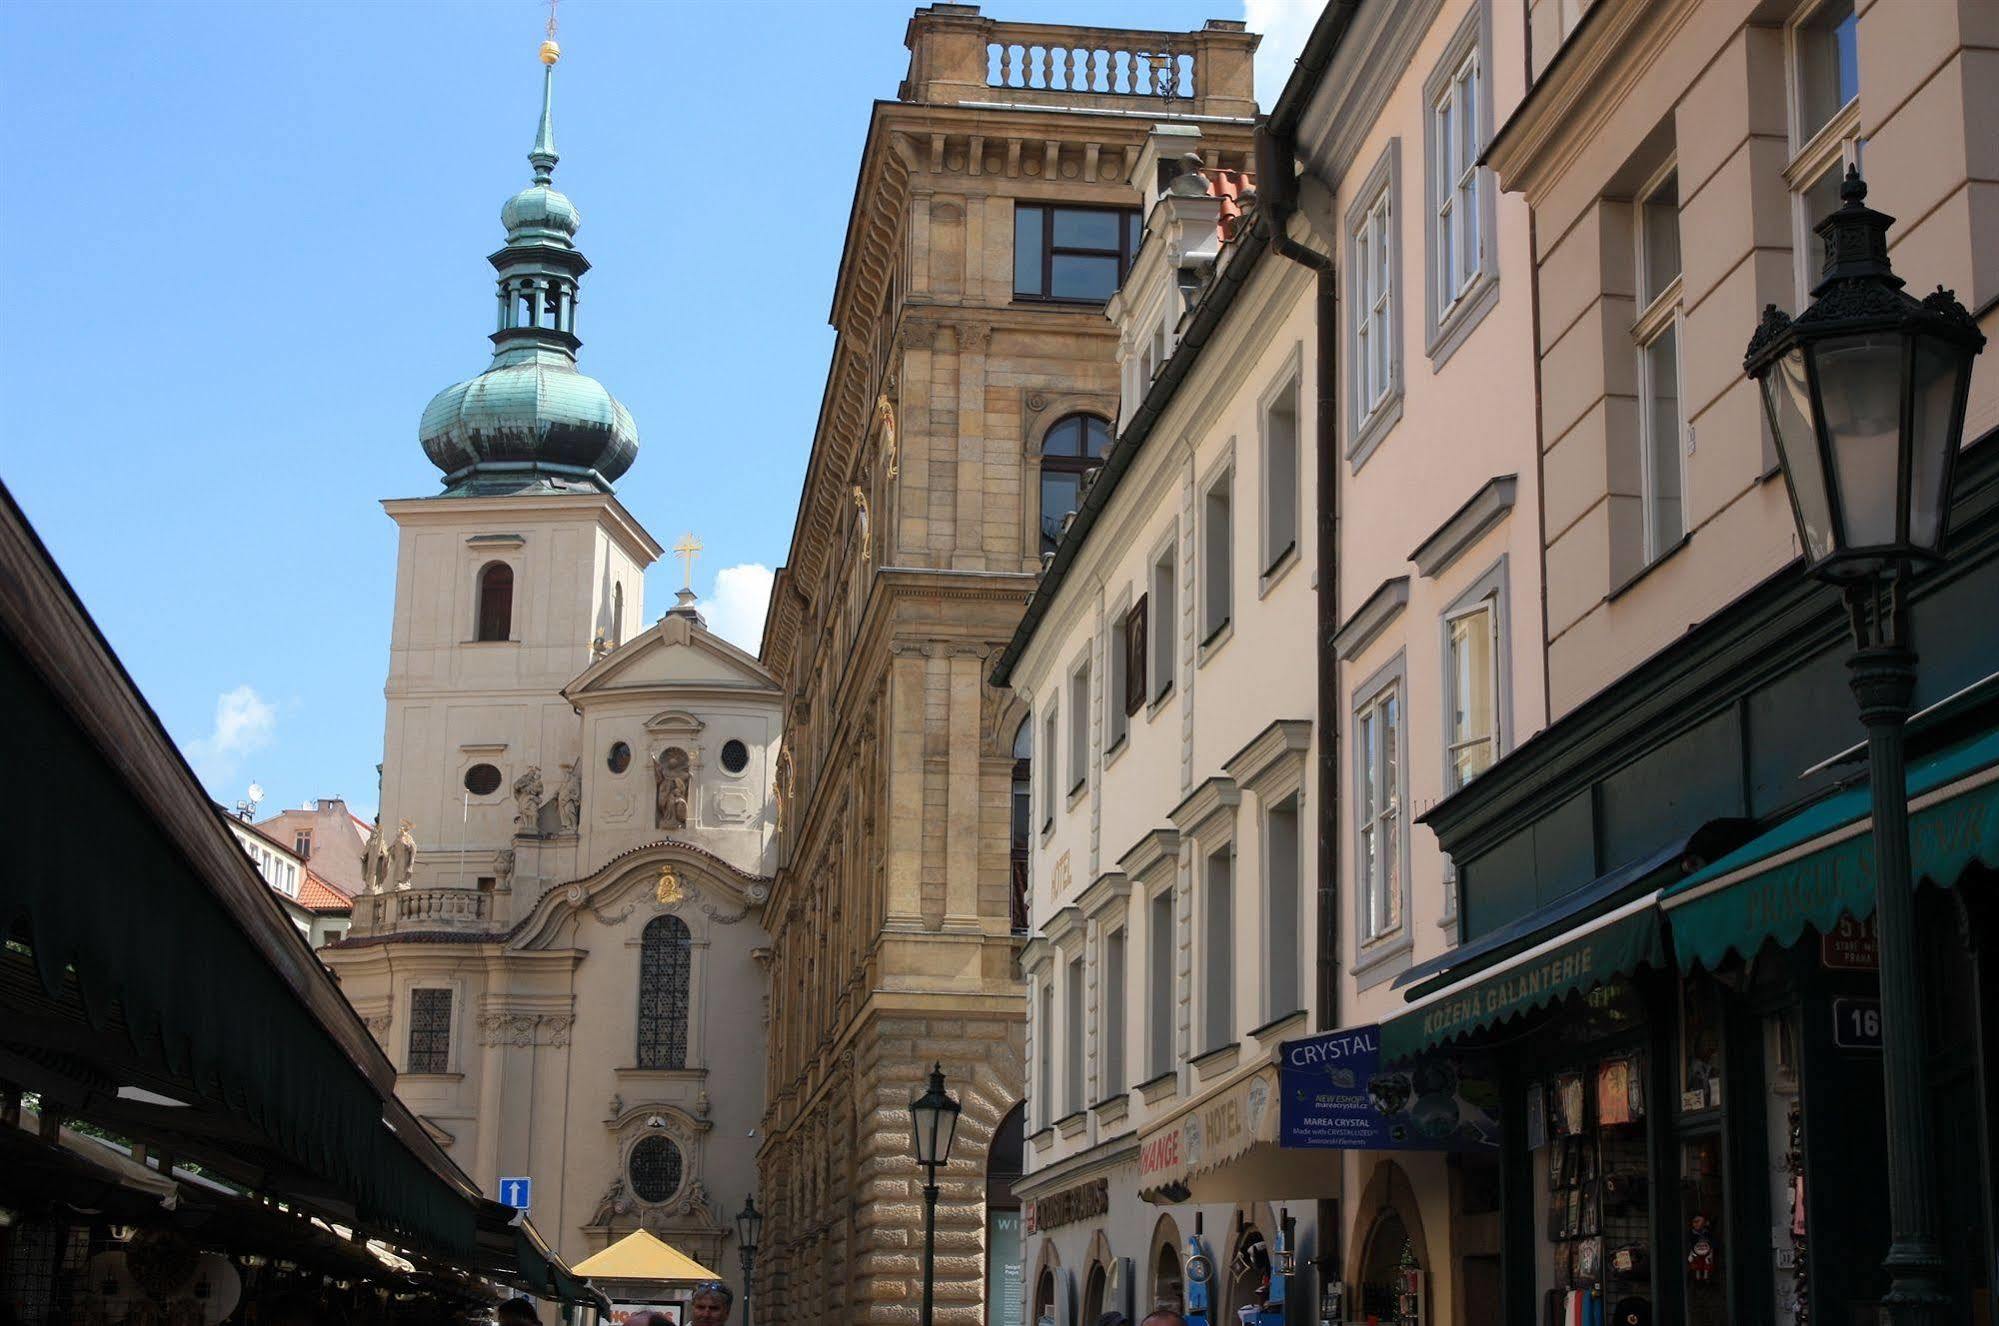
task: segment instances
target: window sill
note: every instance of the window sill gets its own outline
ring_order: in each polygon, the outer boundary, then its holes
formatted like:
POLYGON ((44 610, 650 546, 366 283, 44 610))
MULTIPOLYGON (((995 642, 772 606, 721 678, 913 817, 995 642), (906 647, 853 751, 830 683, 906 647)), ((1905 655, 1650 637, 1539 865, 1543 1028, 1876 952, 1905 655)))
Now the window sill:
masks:
POLYGON ((1367 941, 1367 947, 1373 948, 1372 952, 1365 951, 1351 970, 1358 990, 1366 990, 1385 983, 1409 967, 1413 942, 1406 930, 1399 928, 1367 941))
POLYGON ((405 1084, 455 1084, 463 1081, 465 1076, 463 1072, 447 1071, 445 1072, 405 1072, 397 1075, 397 1086, 405 1084))
POLYGON ((522 642, 513 639, 505 640, 470 640, 462 641, 461 645, 466 647, 507 646, 517 646, 522 642))
POLYGON ((1073 809, 1084 796, 1088 788, 1087 776, 1070 787, 1066 795, 1066 801, 1067 807, 1073 809))
POLYGON ((1124 1119, 1129 1113, 1129 1093, 1121 1090, 1091 1106, 1091 1112, 1096 1115, 1100 1123, 1111 1123, 1124 1119))
POLYGON ((1249 1036, 1260 1041, 1283 1038, 1279 1034, 1295 1021, 1300 1021, 1306 1017, 1306 1009, 1298 1008, 1274 1018, 1249 1032, 1249 1036))
POLYGON ((1499 293, 1499 282, 1496 275, 1486 272, 1480 274, 1469 288, 1439 317, 1425 350, 1433 373, 1441 370, 1455 352, 1470 336, 1496 304, 1499 293))
POLYGON ((1357 474, 1375 450, 1402 417, 1403 407, 1402 391, 1399 382, 1393 391, 1366 417, 1358 421, 1353 427, 1353 435, 1347 454, 1351 472, 1357 474))
POLYGON ((1213 630, 1200 644, 1197 656, 1197 667, 1203 666, 1230 641, 1233 633, 1232 619, 1226 619, 1213 630))
POLYGON ((1637 571, 1612 588, 1606 596, 1606 602, 1614 602, 1626 594, 1686 546, 1692 536, 1689 532, 1637 571))
POLYGON ((1295 539, 1272 561, 1259 578, 1258 599, 1266 597, 1272 590, 1300 560, 1295 539))
POLYGON ((1052 307, 1102 310, 1109 301, 1089 298, 1026 293, 1015 291, 1012 296, 1011 304, 1039 308, 1052 307))
MULTIPOLYGON (((1120 758, 1129 747, 1128 728, 1126 733, 1120 734, 1116 740, 1104 751, 1101 763, 1103 769, 1107 770, 1120 758)), ((1131 715, 1127 715, 1127 721, 1131 715)))
POLYGON ((1034 1149, 1037 1153, 1044 1152, 1052 1146, 1056 1138, 1055 1128, 1051 1124, 1029 1135, 1026 1140, 1034 1149))
POLYGON ((705 1067, 660 1068, 631 1066, 614 1068, 614 1075, 620 1079, 635 1078, 663 1082, 704 1082, 709 1072, 705 1067))
POLYGON ((1088 1111, 1079 1109, 1064 1116, 1056 1121, 1053 1128, 1065 1139, 1073 1139, 1085 1131, 1088 1120, 1088 1111))
POLYGON ((1178 1076, 1177 1070, 1170 1069, 1140 1084, 1135 1088, 1146 1105, 1154 1105, 1177 1094, 1178 1076))
POLYGON ((1147 721, 1150 722, 1173 696, 1175 687, 1170 681, 1166 686, 1157 692, 1149 701, 1147 705, 1147 721))

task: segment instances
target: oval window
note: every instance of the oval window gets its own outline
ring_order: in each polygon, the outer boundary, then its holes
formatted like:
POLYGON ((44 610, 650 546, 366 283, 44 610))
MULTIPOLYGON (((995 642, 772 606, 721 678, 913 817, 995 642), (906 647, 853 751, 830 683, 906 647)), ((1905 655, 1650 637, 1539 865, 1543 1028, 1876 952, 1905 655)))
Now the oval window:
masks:
POLYGON ((466 790, 474 795, 485 796, 497 791, 502 781, 502 773, 492 764, 481 763, 468 768, 465 773, 463 783, 466 790))
POLYGON ((631 749, 627 743, 620 741, 612 744, 607 757, 607 767, 613 774, 622 774, 631 764, 631 749))
POLYGON ((741 740, 731 739, 723 745, 720 755, 722 765, 726 771, 732 774, 740 774, 747 766, 749 759, 747 747, 741 740))
POLYGON ((630 1154, 628 1169, 633 1191, 643 1202, 662 1203, 673 1197, 680 1187, 682 1168, 681 1153, 673 1141, 665 1136, 653 1135, 640 1140, 630 1154))

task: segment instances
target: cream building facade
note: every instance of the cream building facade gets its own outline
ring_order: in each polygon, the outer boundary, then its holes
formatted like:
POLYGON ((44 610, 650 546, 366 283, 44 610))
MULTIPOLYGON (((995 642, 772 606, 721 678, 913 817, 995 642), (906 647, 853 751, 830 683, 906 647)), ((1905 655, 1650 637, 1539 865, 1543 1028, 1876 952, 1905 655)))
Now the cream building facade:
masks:
MULTIPOLYGON (((1459 927, 1451 865, 1415 817, 1543 726, 1532 262, 1526 207, 1501 193, 1480 158, 1495 126, 1524 95, 1525 19, 1501 4, 1434 2, 1327 8, 1269 123, 1256 207, 1196 306, 1169 308, 1162 348, 1144 253, 1118 303, 1125 335, 1125 430, 1085 512, 1015 642, 1010 680, 1070 761, 1053 781, 1037 771, 1031 972, 1032 1119, 1025 1193, 1055 1197, 1064 1222, 1031 1248, 1030 1312, 1087 1321, 1103 1284, 1132 1283, 1139 1308, 1186 1297, 1189 1236, 1202 1227, 1211 1320, 1232 1320, 1244 1306, 1283 1319, 1267 1299, 1280 1229, 1299 1264, 1285 1295, 1343 1319, 1393 1315, 1413 1271, 1425 1321, 1496 1321, 1498 1154, 1286 1150, 1278 1146, 1277 1070, 1284 1043, 1334 1029, 1365 1029, 1400 1009, 1404 974, 1454 947, 1459 927), (1110 1198, 1100 1218, 1074 1220, 1076 1185, 1103 1182, 1110 1198)), ((1168 187, 1147 240, 1177 264, 1197 262, 1173 218, 1207 202, 1168 187)))
POLYGON ((1119 397, 1116 333, 1102 313, 1137 245, 1140 200, 1127 181, 1154 119, 1207 117, 1241 169, 1251 116, 1250 37, 1232 21, 1181 34, 998 23, 966 4, 919 9, 908 27, 909 71, 896 99, 875 105, 831 315, 838 337, 790 554, 774 585, 761 659, 784 687, 780 862, 769 908, 774 953, 767 1125, 759 1165, 769 1218, 757 1267, 759 1320, 787 1323, 909 1322, 921 1294, 923 1210, 906 1109, 938 1062, 964 1111, 938 1211, 938 1321, 1003 1321, 1019 1265, 1016 1199, 1026 993, 1016 965, 1021 923, 1013 826, 1024 711, 984 679, 1016 623, 1086 470, 1107 442, 1119 397))
MULTIPOLYGON (((577 210, 552 184, 551 66, 530 187, 506 203, 493 366, 438 395, 422 418, 421 441, 446 478, 441 494, 384 502, 399 531, 379 832, 363 844, 352 934, 322 955, 399 1070, 398 1091, 468 1174, 496 1199, 530 1179, 532 1215, 565 1261, 576 1262, 641 1226, 740 1286, 733 1214, 755 1186, 769 949, 761 913, 770 889, 781 696, 775 679, 750 656, 706 630, 689 590, 656 622, 646 619, 642 574, 663 550, 611 490, 637 454, 637 427, 622 405, 574 367, 577 282, 589 265, 573 245, 577 210)), ((632 1296, 684 1297, 688 1286, 609 1286, 632 1296)))

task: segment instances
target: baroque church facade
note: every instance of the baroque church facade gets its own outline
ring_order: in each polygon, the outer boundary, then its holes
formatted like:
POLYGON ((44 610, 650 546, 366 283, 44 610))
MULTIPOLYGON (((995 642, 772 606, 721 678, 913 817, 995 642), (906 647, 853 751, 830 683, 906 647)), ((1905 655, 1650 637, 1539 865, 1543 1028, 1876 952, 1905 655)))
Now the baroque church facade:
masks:
POLYGON ((399 534, 378 834, 366 844, 351 935, 321 954, 399 1069, 398 1091, 458 1163, 495 1197, 504 1178, 531 1178, 531 1215, 571 1263, 642 1226, 741 1287, 732 1216, 756 1183, 755 1126, 763 1114, 768 942, 763 916, 773 865, 780 690, 768 670, 706 628, 689 589, 657 622, 646 624, 642 574, 664 551, 612 491, 639 451, 636 422, 604 387, 575 369, 577 285, 589 265, 574 243, 578 212, 553 186, 553 43, 549 42, 531 185, 504 205, 492 366, 439 394, 421 416, 421 445, 444 475, 442 492, 383 503, 399 534))

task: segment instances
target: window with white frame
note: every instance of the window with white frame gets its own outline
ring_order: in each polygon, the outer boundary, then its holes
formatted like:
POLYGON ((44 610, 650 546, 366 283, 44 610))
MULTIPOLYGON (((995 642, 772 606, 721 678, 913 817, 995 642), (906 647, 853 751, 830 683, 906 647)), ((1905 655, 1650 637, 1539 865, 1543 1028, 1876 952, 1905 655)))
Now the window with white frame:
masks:
POLYGON ((1790 134, 1791 159, 1784 174, 1792 193, 1793 239, 1799 303, 1805 302, 1822 266, 1822 245, 1815 234, 1815 226, 1840 205, 1839 189, 1848 166, 1859 167, 1862 142, 1859 135, 1857 17, 1853 0, 1822 0, 1803 6, 1786 29, 1787 81, 1791 99, 1790 134))
POLYGON ((1134 614, 1127 609, 1112 613, 1110 619, 1109 642, 1105 660, 1106 682, 1103 711, 1106 725, 1105 749, 1107 753, 1116 750, 1126 739, 1131 708, 1126 701, 1130 690, 1131 632, 1136 629, 1142 632, 1142 624, 1134 626, 1134 614))
POLYGON ((1354 722, 1356 771, 1356 868, 1363 944, 1376 942, 1402 928, 1404 834, 1402 827, 1403 799, 1402 684, 1398 675, 1382 682, 1357 703, 1354 722))
POLYGON ((1394 140, 1362 186, 1349 213, 1350 392, 1353 402, 1348 455, 1357 467, 1395 420, 1400 396, 1401 372, 1397 308, 1399 260, 1398 218, 1399 140, 1394 140))
POLYGON ((1429 212, 1425 245, 1429 277, 1425 303, 1427 344, 1432 358, 1441 363, 1492 301, 1487 295, 1494 275, 1493 252, 1496 192, 1488 170, 1479 164, 1490 130, 1489 92, 1485 76, 1489 6, 1482 0, 1472 5, 1424 84, 1427 108, 1425 194, 1429 212))
POLYGON ((1153 1078, 1172 1071, 1175 1062, 1173 1047, 1175 978, 1174 959, 1174 896, 1169 887, 1151 898, 1148 914, 1148 947, 1147 1072, 1153 1078))
POLYGON ((1040 1119, 1043 1128, 1053 1124, 1054 1118, 1053 1048, 1054 1030, 1054 984, 1052 979, 1042 985, 1040 992, 1038 1064, 1040 1119))
POLYGON ((1261 420, 1263 500, 1262 559, 1263 574, 1268 577, 1297 546, 1299 519, 1299 378, 1294 370, 1264 403, 1261 420))
POLYGON ((1686 533, 1682 442, 1684 423, 1680 396, 1681 264, 1677 172, 1669 165, 1641 191, 1635 213, 1639 317, 1633 327, 1638 369, 1640 486, 1643 511, 1643 564, 1649 565, 1676 546, 1686 533))
POLYGON ((1205 985, 1202 998, 1204 1042, 1202 1052, 1220 1048, 1236 1040, 1233 967, 1234 855, 1232 843, 1209 854, 1204 864, 1203 957, 1202 969, 1205 985))
POLYGON ((1057 799, 1058 778, 1056 773, 1058 744, 1057 707, 1052 704, 1044 717, 1041 748, 1043 752, 1042 768, 1043 832, 1052 827, 1057 799))
POLYGON ((1461 788, 1489 768, 1498 758, 1500 743, 1500 665, 1502 642, 1500 586, 1480 586, 1444 613, 1446 704, 1446 790, 1461 788))
POLYGON ((1108 1098, 1122 1093, 1126 1089, 1125 1065, 1127 950, 1127 929, 1121 925, 1105 934, 1102 979, 1101 1020, 1099 1033, 1104 1096, 1108 1098))
POLYGON ((1214 640, 1230 624, 1232 612, 1233 471, 1227 468, 1210 481, 1204 493, 1201 508, 1201 587, 1202 641, 1204 645, 1214 640))
POLYGON ((1080 1113, 1085 1107, 1084 1054, 1085 972, 1084 956, 1080 952, 1067 962, 1067 972, 1064 1062, 1066 1114, 1080 1113))
POLYGON ((1069 689, 1069 730, 1070 794, 1074 795, 1087 783, 1089 764, 1090 663, 1087 653, 1071 674, 1069 689))
POLYGON ((1300 832, 1299 795, 1294 793, 1272 804, 1266 813, 1264 851, 1266 907, 1265 1019, 1275 1019, 1302 1007, 1301 954, 1300 942, 1301 922, 1302 840, 1300 832))
POLYGON ((1175 675, 1175 658, 1174 645, 1179 633, 1179 620, 1176 606, 1178 537, 1176 528, 1155 557, 1151 572, 1148 627, 1151 676, 1149 694, 1155 702, 1165 697, 1173 687, 1175 675))

